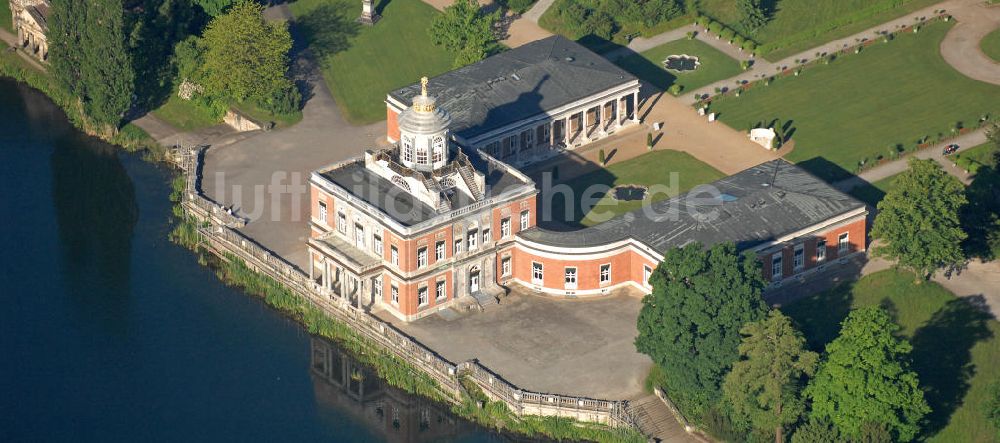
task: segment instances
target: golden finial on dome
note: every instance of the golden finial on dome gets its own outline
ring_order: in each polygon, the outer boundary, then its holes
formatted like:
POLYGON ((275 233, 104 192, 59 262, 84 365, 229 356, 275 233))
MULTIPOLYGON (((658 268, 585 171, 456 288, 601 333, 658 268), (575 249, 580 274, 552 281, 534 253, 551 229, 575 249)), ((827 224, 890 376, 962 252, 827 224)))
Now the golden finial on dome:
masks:
POLYGON ((421 92, 423 97, 427 97, 428 93, 427 91, 427 87, 429 82, 428 78, 425 76, 421 78, 421 92))

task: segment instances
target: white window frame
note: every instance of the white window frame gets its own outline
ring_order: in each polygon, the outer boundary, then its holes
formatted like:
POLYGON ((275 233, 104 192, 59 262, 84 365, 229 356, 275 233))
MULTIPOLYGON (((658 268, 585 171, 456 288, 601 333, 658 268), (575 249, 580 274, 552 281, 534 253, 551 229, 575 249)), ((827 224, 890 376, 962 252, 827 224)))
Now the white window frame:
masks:
POLYGON ((483 244, 485 245, 492 241, 490 228, 487 227, 482 229, 483 244))
POLYGON ((578 282, 578 271, 577 267, 569 266, 564 267, 564 281, 566 289, 576 289, 578 282))
POLYGON ((800 243, 794 246, 793 251, 793 270, 800 270, 804 268, 805 262, 804 245, 800 243))
POLYGON ((418 248, 417 253, 417 265, 418 269, 426 267, 428 264, 428 251, 426 246, 418 248))
POLYGON ((325 224, 327 223, 328 211, 327 207, 326 202, 322 201, 318 201, 319 215, 319 220, 325 224))
POLYGON ((447 298, 447 294, 446 283, 443 279, 435 283, 436 291, 436 300, 442 300, 447 298))
POLYGON ((395 285, 391 285, 390 294, 390 301, 393 305, 397 305, 398 307, 399 301, 399 288, 395 285))
POLYGON ((384 254, 384 250, 381 236, 373 233, 373 249, 380 257, 384 254))
POLYGON ((346 215, 342 212, 338 212, 337 224, 337 228, 340 233, 346 235, 347 231, 346 227, 346 215))
POLYGON ((501 220, 501 238, 508 238, 511 234, 510 217, 501 220))
POLYGON ((611 263, 601 264, 599 270, 599 282, 602 284, 607 284, 611 282, 611 263))
POLYGON ((522 231, 528 229, 530 221, 530 211, 526 210, 520 213, 520 230, 522 231))
POLYGON ((532 282, 536 284, 543 284, 544 280, 544 265, 539 262, 532 262, 532 282))
POLYGON ((473 229, 473 230, 468 231, 467 237, 468 241, 468 248, 469 252, 478 248, 478 230, 473 229))
POLYGON ((849 233, 845 232, 846 233, 841 233, 838 237, 838 253, 843 253, 848 251, 850 247, 850 242, 849 233))
POLYGON ((454 243, 454 255, 458 255, 461 254, 463 245, 463 240, 461 239, 456 239, 454 243))
POLYGON ((428 305, 429 301, 429 291, 427 286, 422 286, 418 288, 418 306, 424 306, 428 305))
POLYGON ((383 293, 383 279, 382 275, 379 275, 374 278, 373 285, 373 292, 376 300, 381 300, 383 293))
POLYGON ((435 245, 435 253, 436 261, 440 261, 446 259, 445 245, 445 241, 437 241, 435 245))
POLYGON ((426 148, 417 147, 416 152, 416 164, 429 164, 429 158, 428 153, 426 148))
POLYGON ((390 246, 391 263, 394 265, 398 266, 399 264, 399 255, 398 248, 394 245, 390 246))
POLYGON ((436 163, 442 161, 444 157, 445 145, 444 138, 440 136, 433 137, 432 146, 432 161, 436 163))
POLYGON ((359 224, 355 224, 355 245, 358 249, 363 250, 365 249, 365 236, 364 227, 359 224))
POLYGON ((653 269, 649 266, 644 265, 643 268, 643 284, 647 286, 651 286, 652 285, 649 283, 649 279, 650 281, 652 275, 653 269))
POLYGON ((827 251, 826 238, 817 240, 816 249, 816 261, 821 262, 825 261, 827 251))
POLYGON ((511 276, 511 256, 506 256, 501 258, 501 276, 511 276))
POLYGON ((783 251, 771 255, 771 272, 772 280, 780 280, 783 276, 783 251))

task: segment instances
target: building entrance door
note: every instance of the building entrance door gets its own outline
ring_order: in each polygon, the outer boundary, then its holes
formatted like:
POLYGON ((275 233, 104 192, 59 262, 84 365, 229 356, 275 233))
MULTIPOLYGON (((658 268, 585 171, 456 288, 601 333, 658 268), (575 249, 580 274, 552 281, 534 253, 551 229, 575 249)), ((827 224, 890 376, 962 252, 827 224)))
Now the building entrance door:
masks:
POLYGON ((473 269, 470 273, 470 293, 474 293, 480 290, 480 273, 478 269, 473 269))

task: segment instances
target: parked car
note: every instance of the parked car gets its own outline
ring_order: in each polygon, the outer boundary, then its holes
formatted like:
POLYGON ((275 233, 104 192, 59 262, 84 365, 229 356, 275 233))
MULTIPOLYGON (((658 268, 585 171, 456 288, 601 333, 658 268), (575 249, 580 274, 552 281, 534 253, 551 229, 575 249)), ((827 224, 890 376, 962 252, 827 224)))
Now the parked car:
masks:
POLYGON ((943 150, 943 155, 949 155, 954 153, 959 149, 959 145, 957 144, 948 144, 943 150))

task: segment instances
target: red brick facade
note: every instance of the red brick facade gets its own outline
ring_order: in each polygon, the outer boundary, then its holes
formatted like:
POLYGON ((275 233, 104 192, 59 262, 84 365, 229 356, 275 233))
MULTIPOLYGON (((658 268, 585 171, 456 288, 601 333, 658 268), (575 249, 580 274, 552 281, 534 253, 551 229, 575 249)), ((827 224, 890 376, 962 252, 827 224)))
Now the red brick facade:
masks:
POLYGON ((400 132, 398 124, 398 120, 399 112, 395 111, 391 106, 387 106, 387 136, 389 140, 394 141, 398 141, 400 138, 400 132))

